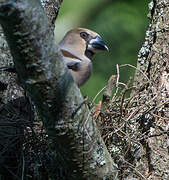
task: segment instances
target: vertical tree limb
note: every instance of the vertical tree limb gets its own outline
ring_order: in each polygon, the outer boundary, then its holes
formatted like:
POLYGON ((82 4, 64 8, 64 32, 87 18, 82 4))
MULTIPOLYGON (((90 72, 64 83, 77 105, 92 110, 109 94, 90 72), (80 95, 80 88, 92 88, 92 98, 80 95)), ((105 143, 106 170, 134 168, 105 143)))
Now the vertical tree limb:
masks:
POLYGON ((161 0, 153 0, 149 3, 149 7, 150 13, 149 12, 150 23, 148 29, 146 33, 145 41, 139 53, 138 58, 137 69, 135 76, 135 80, 134 85, 138 88, 139 92, 139 101, 138 106, 149 102, 147 107, 145 106, 142 110, 144 113, 140 117, 139 121, 140 125, 139 130, 144 134, 150 136, 148 139, 139 141, 143 144, 145 155, 142 159, 141 171, 145 173, 146 170, 147 177, 155 179, 168 179, 169 177, 166 172, 168 168, 168 163, 166 160, 168 156, 168 150, 165 146, 167 136, 164 132, 168 129, 169 122, 165 120, 169 118, 169 73, 168 69, 169 65, 169 53, 168 49, 169 39, 169 2, 161 0), (161 134, 161 136, 151 137, 152 134, 161 134), (148 77, 148 82, 144 77, 148 77), (145 76, 141 73, 142 71, 145 76))
POLYGON ((28 93, 38 109, 49 137, 48 142, 53 154, 60 153, 61 157, 65 163, 65 168, 70 172, 70 179, 97 179, 105 179, 109 177, 117 180, 117 173, 113 162, 100 135, 95 123, 90 116, 88 108, 84 105, 76 112, 83 100, 79 90, 73 81, 72 77, 63 62, 57 45, 55 41, 52 33, 49 29, 50 25, 46 16, 43 10, 40 6, 40 2, 32 0, 17 0, 13 1, 5 0, 0 3, 0 21, 7 39, 14 61, 20 82, 28 93))
POLYGON ((44 8, 45 11, 48 17, 50 22, 51 22, 52 27, 55 28, 55 21, 58 15, 59 10, 63 0, 41 0, 41 3, 44 8))

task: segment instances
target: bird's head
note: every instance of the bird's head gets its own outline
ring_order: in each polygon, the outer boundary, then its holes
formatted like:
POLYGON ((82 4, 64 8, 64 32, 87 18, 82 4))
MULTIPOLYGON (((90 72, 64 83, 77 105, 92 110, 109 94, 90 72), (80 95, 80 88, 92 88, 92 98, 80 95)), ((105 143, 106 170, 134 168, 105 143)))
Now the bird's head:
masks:
POLYGON ((95 54, 97 52, 104 51, 108 51, 108 47, 105 44, 101 38, 99 34, 88 29, 82 28, 76 28, 78 29, 73 29, 67 32, 63 39, 60 43, 61 50, 67 51, 68 52, 78 57, 82 57, 86 56, 89 58, 95 54))

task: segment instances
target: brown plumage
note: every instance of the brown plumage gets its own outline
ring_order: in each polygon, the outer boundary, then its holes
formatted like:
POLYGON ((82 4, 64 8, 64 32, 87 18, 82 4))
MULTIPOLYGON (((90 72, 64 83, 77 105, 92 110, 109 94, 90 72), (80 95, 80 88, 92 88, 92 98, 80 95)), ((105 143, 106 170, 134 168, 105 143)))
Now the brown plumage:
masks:
MULTIPOLYGON (((107 46, 104 43, 101 38, 97 33, 87 29, 81 28, 76 28, 78 29, 73 29, 67 32, 66 34, 61 41, 59 45, 63 56, 64 61, 70 71, 72 75, 74 80, 78 86, 79 87, 81 86, 90 78, 92 70, 92 64, 91 59, 94 54, 98 52, 108 50, 107 46)), ((15 66, 8 66, 6 67, 0 67, 0 70, 17 73, 16 72, 15 66)))
POLYGON ((73 29, 67 32, 66 34, 60 43, 61 52, 62 52, 64 59, 64 60, 74 79, 74 80, 79 87, 81 86, 90 78, 92 70, 92 64, 91 59, 93 55, 97 52, 108 50, 107 46, 105 45, 100 36, 96 33, 90 30, 82 28, 76 28, 78 29, 73 29))

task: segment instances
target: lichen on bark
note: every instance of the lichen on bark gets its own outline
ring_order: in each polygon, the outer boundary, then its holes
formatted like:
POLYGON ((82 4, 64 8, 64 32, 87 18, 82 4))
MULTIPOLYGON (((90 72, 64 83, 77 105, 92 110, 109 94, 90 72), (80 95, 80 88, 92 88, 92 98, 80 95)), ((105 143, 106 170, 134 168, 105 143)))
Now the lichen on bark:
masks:
POLYGON ((135 79, 135 83, 134 83, 136 87, 145 87, 141 89, 140 97, 146 94, 145 98, 141 98, 140 105, 146 102, 149 102, 149 107, 146 114, 143 114, 141 121, 142 121, 141 127, 142 131, 148 135, 157 134, 157 136, 151 137, 143 142, 146 158, 145 156, 145 161, 147 172, 147 178, 159 179, 168 179, 169 177, 168 173, 167 160, 166 162, 168 152, 167 147, 169 147, 167 144, 167 136, 166 132, 168 131, 169 120, 169 74, 168 70, 169 64, 169 53, 168 49, 169 37, 169 2, 164 0, 153 0, 149 5, 150 11, 149 16, 150 20, 150 24, 146 33, 145 42, 139 53, 138 60, 137 68, 140 70, 136 71, 135 79), (149 127, 145 125, 149 123, 149 127), (148 80, 144 78, 147 76, 148 80), (145 76, 141 73, 142 71, 145 76))

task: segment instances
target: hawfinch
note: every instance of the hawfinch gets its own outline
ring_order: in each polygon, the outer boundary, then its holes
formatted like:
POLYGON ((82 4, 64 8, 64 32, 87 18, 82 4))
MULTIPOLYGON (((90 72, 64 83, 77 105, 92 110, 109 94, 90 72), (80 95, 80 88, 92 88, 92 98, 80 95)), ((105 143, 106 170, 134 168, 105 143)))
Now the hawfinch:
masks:
POLYGON ((97 52, 108 50, 107 46, 105 45, 100 36, 96 33, 90 30, 82 28, 76 28, 78 29, 73 29, 67 32, 66 34, 59 44, 60 46, 61 51, 64 57, 64 60, 74 79, 79 88, 81 86, 90 78, 92 70, 92 64, 91 59, 93 55, 97 52))
MULTIPOLYGON (((73 29, 69 31, 68 31, 59 44, 61 52, 63 56, 63 59, 68 68, 71 73, 76 84, 80 87, 90 78, 92 70, 92 64, 91 59, 93 55, 97 52, 103 51, 107 51, 108 49, 104 42, 103 42, 101 38, 97 33, 92 31, 88 29, 80 28, 76 28, 78 29, 73 29)), ((10 72, 16 72, 14 66, 9 66, 7 67, 1 67, 0 69, 3 70, 10 72)))

